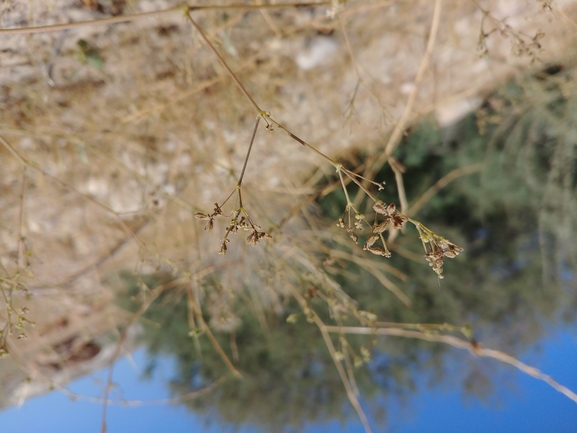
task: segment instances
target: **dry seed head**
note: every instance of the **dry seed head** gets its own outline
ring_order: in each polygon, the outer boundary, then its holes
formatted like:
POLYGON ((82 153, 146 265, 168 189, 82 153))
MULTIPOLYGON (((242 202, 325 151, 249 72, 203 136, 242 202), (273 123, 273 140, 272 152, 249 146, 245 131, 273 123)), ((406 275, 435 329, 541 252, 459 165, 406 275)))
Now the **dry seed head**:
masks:
POLYGON ((374 235, 373 236, 369 236, 363 248, 363 250, 369 250, 371 246, 375 244, 375 243, 379 238, 378 236, 374 235))
POLYGON ((264 238, 267 239, 272 239, 271 235, 265 232, 260 232, 255 229, 246 239, 246 243, 251 245, 256 246, 259 241, 264 238))
POLYGON ((225 255, 227 251, 227 243, 231 241, 227 238, 223 238, 221 244, 221 248, 219 252, 220 255, 225 255))
POLYGON ((357 242, 358 244, 358 236, 355 232, 351 230, 350 235, 350 236, 356 244, 357 242))
POLYGON ((246 244, 249 245, 256 246, 258 242, 258 235, 256 231, 254 231, 246 237, 246 244))
POLYGON ((390 252, 389 252, 382 248, 378 247, 371 247, 367 248, 367 250, 376 255, 385 256, 383 257, 390 258, 391 255, 390 252))
POLYGON ((383 233, 386 229, 389 223, 389 222, 388 218, 387 220, 381 223, 380 223, 373 228, 373 232, 378 234, 379 233, 383 233))
POLYGON ((396 229, 400 229, 403 227, 404 223, 408 221, 408 219, 409 218, 397 211, 395 211, 395 212, 392 216, 393 227, 396 229))
POLYGON ((375 203, 373 206, 373 210, 376 212, 380 214, 387 215, 388 213, 387 208, 385 203, 375 203))
POLYGON ((205 226, 204 229, 205 230, 208 232, 212 231, 212 230, 214 226, 214 219, 212 218, 211 217, 205 226))
POLYGON ((214 206, 214 211, 213 215, 221 215, 223 214, 222 210, 218 204, 219 203, 215 203, 214 206))

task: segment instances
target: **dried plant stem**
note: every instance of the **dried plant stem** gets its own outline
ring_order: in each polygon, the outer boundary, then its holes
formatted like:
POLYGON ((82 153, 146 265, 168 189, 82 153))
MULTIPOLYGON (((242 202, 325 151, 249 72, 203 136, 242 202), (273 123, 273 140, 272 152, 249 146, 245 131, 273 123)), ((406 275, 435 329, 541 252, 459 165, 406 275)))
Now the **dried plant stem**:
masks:
MULTIPOLYGON (((389 163, 394 173, 398 191, 399 198, 399 202, 401 207, 401 212, 406 214, 408 207, 408 203, 404 186, 403 178, 403 174, 405 170, 403 166, 399 163, 397 159, 391 156, 389 160, 389 163)), ((398 231, 396 230, 390 233, 397 233, 398 231)))
POLYGON ((262 110, 252 97, 221 55, 210 41, 204 32, 191 16, 189 11, 186 15, 191 23, 200 34, 202 38, 217 57, 219 61, 246 99, 255 110, 258 116, 263 118, 267 124, 267 129, 272 130, 271 124, 282 130, 293 139, 302 145, 312 150, 336 168, 340 165, 335 161, 304 140, 302 139, 271 117, 270 113, 264 110, 262 110))
POLYGON ((80 28, 92 25, 102 25, 135 21, 141 19, 153 17, 171 13, 181 10, 182 6, 178 6, 167 9, 156 11, 127 15, 123 15, 106 18, 80 22, 42 26, 32 27, 18 28, 0 29, 0 35, 31 34, 52 32, 68 30, 76 28, 80 28))
POLYGON ((325 160, 337 169, 340 164, 323 153, 315 147, 310 144, 296 135, 281 124, 268 115, 267 119, 271 122, 277 127, 282 130, 294 140, 300 144, 310 149, 325 160))
POLYGON ((412 109, 416 100, 420 84, 428 67, 435 43, 440 21, 442 0, 436 0, 435 3, 432 23, 429 35, 427 46, 414 82, 414 86, 411 91, 403 114, 396 126, 385 148, 384 157, 388 158, 393 152, 398 145, 402 136, 404 129, 410 118, 412 109))
POLYGON ((19 221, 17 247, 18 254, 17 261, 17 265, 18 269, 22 269, 27 267, 26 247, 25 247, 23 234, 24 226, 24 199, 26 179, 26 167, 24 165, 22 175, 22 184, 20 196, 19 221))
POLYGON ((362 77, 360 71, 359 65, 354 54, 349 38, 345 23, 345 17, 344 13, 340 13, 338 16, 341 27, 341 30, 344 37, 351 61, 354 67, 357 78, 357 83, 354 90, 353 95, 350 102, 348 110, 351 116, 354 111, 354 102, 356 97, 358 93, 359 85, 362 85, 367 91, 384 113, 387 114, 384 106, 377 95, 371 90, 362 77))
MULTIPOLYGON (((255 123, 248 150, 244 160, 243 165, 240 176, 235 189, 238 192, 239 206, 240 209, 250 221, 250 218, 248 214, 243 205, 242 196, 242 192, 241 188, 246 169, 255 138, 261 118, 261 116, 258 116, 255 123)), ((233 191, 222 204, 221 208, 232 195, 235 192, 233 191)))
POLYGON ((354 210, 354 206, 350 199, 342 174, 342 170, 340 169, 338 169, 338 173, 341 184, 347 201, 347 207, 353 207, 354 210))
POLYGON ((198 25, 190 15, 190 10, 186 15, 192 24, 216 56, 222 65, 233 80, 241 92, 260 117, 267 123, 267 129, 272 130, 273 125, 284 132, 297 142, 313 151, 322 158, 336 168, 339 172, 343 171, 347 177, 348 177, 355 183, 375 202, 381 202, 360 182, 355 178, 360 176, 346 169, 340 164, 319 150, 315 147, 298 136, 273 118, 269 112, 262 110, 254 100, 224 59, 209 40, 202 29, 198 25))
POLYGON ((440 21, 442 0, 436 0, 434 8, 433 18, 429 35, 427 46, 415 79, 413 87, 409 95, 403 114, 395 126, 383 153, 368 168, 369 178, 374 177, 375 172, 380 169, 393 153, 400 143, 404 130, 408 123, 411 117, 413 107, 415 103, 420 84, 423 79, 431 58, 437 35, 440 21))
POLYGON ((60 31, 94 25, 102 25, 127 22, 168 14, 180 11, 207 10, 224 10, 239 9, 248 10, 255 9, 259 10, 298 7, 309 7, 326 6, 331 5, 331 1, 321 1, 323 2, 301 3, 289 3, 254 5, 249 5, 240 3, 225 5, 209 5, 189 6, 185 3, 171 8, 155 11, 106 18, 80 22, 43 26, 19 28, 0 29, 0 35, 30 34, 52 32, 60 31))
MULTIPOLYGON (((120 227, 142 248, 155 254, 158 254, 154 251, 153 251, 136 235, 135 231, 130 228, 123 219, 120 213, 103 203, 81 192, 67 183, 51 175, 41 168, 35 163, 30 161, 25 158, 6 140, 0 135, 0 143, 17 159, 26 167, 28 167, 45 177, 55 184, 75 194, 85 200, 92 203, 106 212, 114 216, 120 227)), ((162 258, 168 263, 174 264, 167 258, 162 258)))
POLYGON ((247 165, 253 145, 257 131, 259 123, 260 123, 261 117, 259 116, 256 120, 254 129, 251 138, 248 150, 246 156, 244 160, 243 165, 240 176, 238 181, 237 186, 240 189, 243 180, 247 165))
POLYGON ((199 33, 204 41, 210 48, 217 57, 221 64, 226 70, 229 75, 233 80, 243 95, 249 102, 253 107, 257 113, 257 115, 261 116, 265 114, 256 103, 240 81, 234 73, 230 68, 227 63, 213 45, 200 27, 192 17, 190 13, 192 9, 188 9, 185 15, 191 23, 199 33))
POLYGON ((451 182, 462 176, 474 173, 481 171, 484 166, 484 163, 479 163, 455 169, 450 172, 439 180, 424 193, 419 198, 416 202, 412 204, 406 213, 409 216, 413 216, 419 212, 432 197, 451 182))
POLYGON ((471 354, 483 357, 492 358, 507 364, 511 365, 526 374, 544 382, 573 401, 577 403, 577 394, 534 367, 528 365, 509 355, 497 350, 484 348, 478 344, 474 344, 469 341, 449 335, 445 335, 431 334, 418 331, 396 328, 351 327, 325 326, 326 332, 344 334, 377 335, 384 335, 416 339, 447 344, 460 349, 468 350, 471 354))
MULTIPOLYGON (((202 326, 202 330, 205 331, 207 336, 211 342, 211 343, 227 367, 232 373, 235 377, 240 378, 244 378, 241 374, 234 366, 218 342, 214 336, 208 325, 204 319, 200 307, 197 303, 193 301, 192 304, 198 321, 202 326)), ((194 290, 192 284, 190 286, 190 290, 194 290)))
POLYGON ((308 307, 306 300, 302 296, 294 287, 290 286, 288 287, 301 306, 301 308, 308 308, 312 313, 313 320, 319 329, 336 367, 350 402, 356 411, 365 429, 366 433, 373 433, 366 415, 363 410, 345 371, 342 364, 336 356, 336 351, 328 330, 335 327, 326 326, 314 311, 308 307))
POLYGON ((148 309, 153 302, 165 291, 181 283, 178 279, 167 284, 161 285, 155 288, 146 300, 136 312, 132 316, 124 328, 116 345, 110 363, 103 400, 103 405, 101 425, 101 433, 106 433, 107 429, 106 419, 107 415, 108 399, 109 394, 112 387, 112 380, 115 362, 119 355, 123 344, 127 337, 130 326, 136 322, 148 309))
POLYGON ((345 174, 368 196, 375 202, 378 203, 382 203, 382 201, 375 196, 360 182, 356 179, 356 175, 350 171, 349 170, 345 170, 345 174))

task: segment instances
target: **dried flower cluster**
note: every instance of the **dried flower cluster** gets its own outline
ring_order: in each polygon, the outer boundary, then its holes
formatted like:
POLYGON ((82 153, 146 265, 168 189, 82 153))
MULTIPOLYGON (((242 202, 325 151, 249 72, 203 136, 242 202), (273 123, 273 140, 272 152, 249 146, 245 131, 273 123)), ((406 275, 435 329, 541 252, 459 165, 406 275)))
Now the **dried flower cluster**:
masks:
POLYGON ((24 339, 28 338, 25 332, 25 326, 28 325, 34 328, 35 324, 26 317, 29 311, 27 307, 15 308, 13 304, 14 293, 19 292, 23 294, 27 297, 29 296, 28 288, 22 283, 17 280, 19 275, 0 275, 0 294, 5 303, 4 307, 5 309, 5 323, 0 326, 0 358, 9 354, 7 340, 8 336, 16 335, 16 339, 24 339))
MULTIPOLYGON (((250 231, 250 233, 246 238, 246 244, 249 245, 256 246, 261 239, 272 239, 271 235, 262 231, 260 226, 253 223, 248 214, 243 208, 232 210, 231 220, 226 229, 224 237, 221 241, 219 254, 224 255, 228 249, 227 245, 230 241, 229 237, 230 233, 237 234, 239 230, 250 231)), ((197 219, 208 221, 204 228, 207 232, 212 230, 214 226, 214 219, 218 216, 225 216, 220 205, 216 203, 212 214, 207 214, 199 212, 194 215, 197 219)))
POLYGON ((373 209, 377 214, 375 221, 370 234, 363 248, 373 254, 390 258, 391 254, 384 239, 383 234, 392 223, 393 229, 401 229, 408 218, 397 210, 396 206, 392 203, 388 205, 382 202, 378 202, 374 204, 373 209), (373 245, 380 239, 383 247, 373 245), (379 222, 379 215, 383 218, 383 222, 379 222))
POLYGON ((193 215, 198 219, 207 221, 207 223, 203 229, 209 232, 213 230, 214 225, 214 218, 218 216, 223 214, 222 210, 218 204, 219 203, 215 203, 215 205, 214 210, 212 214, 206 214, 198 212, 193 215))
POLYGON ((385 230, 389 223, 392 223, 394 229, 401 229, 405 222, 409 221, 409 218, 396 209, 396 205, 392 203, 387 206, 385 203, 375 203, 373 208, 377 214, 383 215, 384 221, 376 226, 374 230, 381 234, 385 230), (378 227, 380 231, 377 231, 378 227))
MULTIPOLYGON (((443 256, 455 257, 462 249, 435 234, 419 223, 398 211, 394 204, 387 205, 371 193, 364 184, 370 184, 377 187, 379 191, 383 189, 384 183, 378 183, 348 169, 296 135, 271 117, 271 113, 260 108, 220 54, 216 50, 202 30, 190 15, 190 9, 186 8, 186 16, 212 50, 257 114, 255 125, 236 189, 239 205, 233 211, 224 237, 221 241, 220 255, 226 253, 230 233, 237 233, 240 228, 251 232, 246 239, 246 243, 254 246, 263 238, 272 238, 269 234, 261 231, 260 227, 253 223, 243 206, 241 190, 242 182, 260 121, 266 122, 266 130, 271 131, 275 128, 284 132, 292 139, 314 152, 335 168, 340 180, 347 203, 345 213, 349 217, 346 226, 344 215, 339 218, 337 225, 345 229, 354 242, 358 243, 359 238, 355 230, 363 232, 363 223, 372 228, 363 249, 377 255, 391 257, 382 233, 388 228, 401 229, 407 221, 416 226, 421 235, 427 259, 437 274, 442 278, 443 256), (373 226, 367 222, 365 216, 356 209, 348 194, 345 177, 351 181, 375 203, 372 209, 377 213, 373 226), (374 245, 380 240, 383 247, 374 245), (354 212, 354 224, 352 216, 354 212)), ((223 215, 222 206, 233 196, 234 190, 221 205, 216 204, 212 214, 196 213, 195 218, 207 221, 205 230, 212 230, 215 218, 223 215)), ((489 35, 482 30, 483 24, 481 24, 481 44, 489 35)), ((501 24, 501 31, 512 30, 503 20, 501 24)), ((542 37, 539 33, 532 39, 535 43, 542 37)), ((483 20, 488 17, 496 21, 484 10, 483 20)), ((340 5, 340 0, 333 4, 335 7, 340 5)))
POLYGON ((439 236, 419 223, 414 225, 419 232, 425 252, 425 257, 429 264, 441 279, 443 278, 443 271, 444 257, 453 258, 463 251, 463 248, 457 246, 441 236, 439 236))
MULTIPOLYGON (((362 222, 365 220, 365 216, 357 211, 355 210, 353 206, 349 204, 345 210, 345 214, 347 214, 347 223, 346 228, 347 232, 351 238, 356 243, 358 243, 358 236, 355 232, 355 229, 362 232, 363 228, 362 222), (353 225, 351 215, 354 210, 355 214, 355 221, 353 225)), ((337 226, 341 228, 345 228, 345 223, 344 214, 338 219, 337 226)))
MULTIPOLYGON (((488 55, 488 49, 486 41, 494 32, 499 32, 501 36, 509 40, 511 44, 511 52, 514 56, 519 57, 528 56, 533 64, 534 60, 539 60, 537 56, 541 49, 541 45, 540 40, 544 38, 545 34, 539 30, 533 37, 515 29, 506 22, 507 18, 503 19, 498 19, 493 16, 486 10, 481 9, 483 13, 483 18, 481 24, 481 29, 478 39, 477 48, 481 56, 488 55), (487 17, 493 24, 494 28, 488 32, 483 31, 483 25, 487 17)), ((542 9, 547 10, 550 6, 550 1, 542 1, 542 9)))
MULTIPOLYGON (((387 204, 378 200, 373 206, 373 209, 376 213, 376 217, 363 249, 377 255, 390 258, 391 254, 384 239, 383 233, 388 229, 402 229, 407 221, 411 223, 417 228, 421 238, 425 252, 425 258, 438 276, 443 279, 443 271, 444 257, 453 258, 457 256, 463 249, 445 239, 433 232, 417 221, 410 218, 399 211, 393 203, 387 204), (380 240, 381 246, 377 245, 380 240)), ((362 221, 366 223, 365 216, 357 212, 350 203, 344 211, 349 214, 348 226, 345 226, 344 216, 340 217, 336 225, 341 228, 346 228, 351 238, 357 243, 359 238, 354 231, 351 221, 351 210, 356 211, 354 228, 362 231, 362 221)))

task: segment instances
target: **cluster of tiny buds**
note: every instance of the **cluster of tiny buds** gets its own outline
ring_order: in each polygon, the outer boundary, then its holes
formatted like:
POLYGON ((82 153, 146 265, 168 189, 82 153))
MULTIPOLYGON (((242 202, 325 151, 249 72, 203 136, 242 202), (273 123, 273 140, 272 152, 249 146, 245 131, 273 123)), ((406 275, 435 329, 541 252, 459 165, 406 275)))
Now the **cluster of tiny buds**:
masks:
MULTIPOLYGON (((359 230, 361 233, 363 229, 362 221, 366 218, 362 213, 356 213, 355 216, 354 229, 350 222, 350 216, 349 219, 349 223, 346 228, 347 232, 351 238, 356 243, 358 243, 358 236, 354 230, 359 230)), ((337 222, 337 226, 341 228, 345 228, 345 221, 342 215, 337 222)), ((350 210, 348 207, 346 211, 350 210)))
MULTIPOLYGON (((246 244, 249 245, 256 246, 261 239, 272 239, 271 235, 261 230, 261 227, 253 223, 247 215, 240 216, 241 210, 236 208, 232 213, 232 218, 226 229, 225 235, 221 241, 219 254, 225 255, 228 249, 227 245, 230 241, 229 237, 230 233, 237 234, 239 230, 250 231, 250 233, 246 238, 246 244)), ((220 206, 216 202, 213 213, 209 214, 199 212, 194 215, 197 219, 208 221, 204 228, 205 230, 209 231, 213 230, 215 217, 224 215, 220 206)))

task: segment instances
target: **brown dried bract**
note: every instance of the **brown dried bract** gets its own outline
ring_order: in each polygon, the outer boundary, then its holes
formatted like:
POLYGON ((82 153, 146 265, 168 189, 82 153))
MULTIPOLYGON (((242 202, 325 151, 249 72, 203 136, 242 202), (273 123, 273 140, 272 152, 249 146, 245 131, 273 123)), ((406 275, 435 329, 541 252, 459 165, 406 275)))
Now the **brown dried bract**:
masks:
POLYGON ((369 247, 371 248, 367 248, 367 250, 376 255, 385 256, 383 257, 390 258, 391 255, 390 252, 380 247, 369 247))
POLYGON ((393 202, 386 206, 386 203, 375 203, 373 209, 379 214, 384 215, 384 221, 373 229, 375 232, 377 227, 379 227, 377 233, 382 233, 386 228, 389 222, 392 222, 394 229, 400 229, 403 227, 404 223, 408 221, 408 217, 403 214, 397 210, 396 206, 393 202))
POLYGON ((379 236, 373 235, 371 237, 370 235, 362 249, 364 250, 369 250, 371 246, 375 244, 379 238, 379 236))

